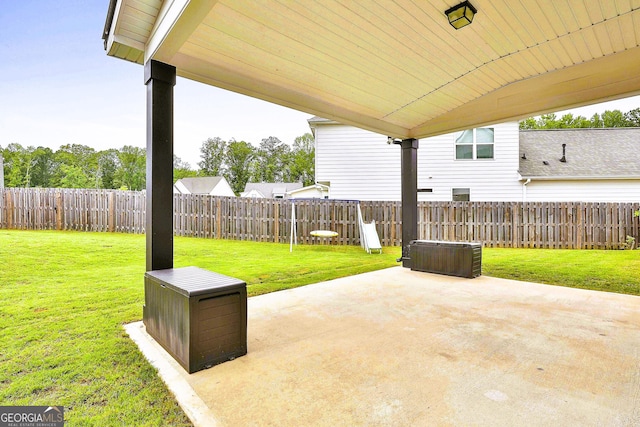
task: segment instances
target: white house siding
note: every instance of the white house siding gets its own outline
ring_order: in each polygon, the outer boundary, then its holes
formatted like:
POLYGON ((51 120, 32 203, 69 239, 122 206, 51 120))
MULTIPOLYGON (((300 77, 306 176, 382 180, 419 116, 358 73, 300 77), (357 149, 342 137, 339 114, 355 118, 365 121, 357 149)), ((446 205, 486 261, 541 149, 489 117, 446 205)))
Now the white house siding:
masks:
POLYGON ((387 137, 351 126, 336 124, 319 124, 316 129, 315 167, 317 183, 330 184, 329 196, 333 199, 385 200, 400 200, 400 147, 387 144, 387 137))
POLYGON ((640 199, 640 180, 587 180, 585 181, 531 181, 526 187, 526 201, 563 201, 602 202, 638 202, 640 199))
MULTIPOLYGON (((316 128, 316 179, 320 184, 330 182, 330 197, 336 199, 382 200, 400 200, 401 189, 400 172, 400 146, 386 144, 388 137, 345 125, 319 123, 316 128)), ((432 189, 433 193, 419 193, 419 200, 447 201, 452 199, 452 188, 469 188, 471 201, 495 201, 522 200, 522 191, 518 173, 518 124, 514 122, 495 126, 494 160, 455 160, 454 138, 451 134, 420 140, 418 152, 418 188, 432 189)))
POLYGON ((489 126, 494 128, 494 159, 464 160, 455 160, 455 149, 454 136, 451 134, 420 140, 418 152, 418 188, 428 188, 433 189, 433 193, 420 193, 419 200, 442 201, 452 200, 452 188, 470 188, 470 201, 513 201, 520 200, 522 192, 518 174, 519 132, 517 121, 489 126))

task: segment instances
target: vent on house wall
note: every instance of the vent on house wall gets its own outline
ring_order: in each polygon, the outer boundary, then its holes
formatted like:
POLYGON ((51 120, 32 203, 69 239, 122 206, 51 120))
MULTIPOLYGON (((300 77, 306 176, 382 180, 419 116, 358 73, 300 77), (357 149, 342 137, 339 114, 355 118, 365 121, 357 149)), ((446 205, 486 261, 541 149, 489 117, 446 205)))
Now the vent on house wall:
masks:
POLYGON ((561 157, 560 162, 566 163, 566 145, 564 142, 562 145, 562 159, 561 157))

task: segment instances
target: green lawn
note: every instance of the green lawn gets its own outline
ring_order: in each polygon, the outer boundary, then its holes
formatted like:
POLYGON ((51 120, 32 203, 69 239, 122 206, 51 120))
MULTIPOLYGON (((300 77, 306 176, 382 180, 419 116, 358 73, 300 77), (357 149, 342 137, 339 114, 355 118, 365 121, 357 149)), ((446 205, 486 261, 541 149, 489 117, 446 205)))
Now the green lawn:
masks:
MULTIPOLYGON (((0 230, 0 343, 0 405, 65 405, 68 425, 124 426, 165 425, 189 425, 188 421, 155 372, 124 333, 122 324, 142 319, 145 236, 101 233, 45 232, 0 230)), ((186 238, 175 238, 175 267, 193 265, 240 278, 247 282, 250 296, 396 265, 399 248, 386 248, 383 255, 368 255, 360 247, 298 246, 289 254, 289 245, 186 238)), ((483 249, 483 272, 487 275, 640 295, 640 251, 590 251, 483 249)))
MULTIPOLYGON (((0 230, 0 364, 0 405, 64 405, 68 425, 123 426, 141 426, 190 425, 188 421, 152 367, 146 361, 122 329, 124 323, 142 319, 145 237, 140 235, 57 232, 9 231, 0 230)), ((195 265, 246 280, 251 295, 277 290, 396 265, 397 250, 391 249, 382 255, 368 255, 360 247, 298 246, 289 254, 289 245, 183 238, 176 238, 175 243, 175 266, 195 265)))
POLYGON ((483 274, 490 276, 579 288, 636 295, 640 295, 640 250, 571 250, 549 249, 485 249, 483 251, 483 274))

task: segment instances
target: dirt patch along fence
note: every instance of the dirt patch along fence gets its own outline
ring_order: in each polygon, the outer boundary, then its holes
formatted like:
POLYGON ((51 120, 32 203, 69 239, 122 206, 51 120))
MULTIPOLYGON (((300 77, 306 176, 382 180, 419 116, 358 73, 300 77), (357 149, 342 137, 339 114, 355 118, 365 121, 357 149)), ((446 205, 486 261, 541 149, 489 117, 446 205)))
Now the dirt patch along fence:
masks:
MULTIPOLYGON (((633 212, 640 209, 640 203, 523 202, 419 202, 419 239, 480 242, 489 247, 596 249, 619 249, 630 235, 640 242, 640 218, 634 217, 633 212)), ((105 232, 144 233, 146 204, 144 192, 78 189, 40 189, 4 188, 0 193, 0 228, 32 230, 67 230, 105 232)), ((181 236, 287 243, 290 237, 292 210, 292 200, 218 197, 199 195, 174 195, 167 208, 173 203, 175 234, 181 236)), ((359 245, 357 207, 359 202, 365 222, 375 221, 382 245, 398 247, 401 243, 401 203, 396 201, 347 201, 318 199, 295 201, 298 242, 304 244, 328 244, 359 245), (336 231, 339 236, 330 240, 311 237, 310 232, 317 229, 336 231)))

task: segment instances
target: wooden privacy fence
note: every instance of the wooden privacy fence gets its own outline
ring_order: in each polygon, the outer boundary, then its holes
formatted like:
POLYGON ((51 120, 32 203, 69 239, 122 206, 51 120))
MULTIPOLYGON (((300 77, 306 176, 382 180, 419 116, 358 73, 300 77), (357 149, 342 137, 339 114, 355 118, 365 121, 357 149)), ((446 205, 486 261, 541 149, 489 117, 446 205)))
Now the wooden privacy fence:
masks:
MULTIPOLYGON (((262 199, 227 197, 215 197, 199 195, 174 195, 174 228, 176 235, 267 242, 288 243, 291 235, 292 203, 295 207, 298 244, 328 244, 355 245, 359 244, 359 230, 357 212, 358 201, 317 200, 302 200, 262 199), (310 237, 311 231, 319 229, 337 231, 338 237, 329 239, 310 237)), ((365 220, 375 220, 379 228, 381 243, 386 246, 399 245, 401 237, 400 202, 359 202, 365 220)))
POLYGON ((82 189, 6 188, 1 190, 2 196, 0 200, 0 227, 7 229, 42 230, 64 230, 108 232, 144 233, 145 215, 145 197, 143 192, 82 189))
MULTIPOLYGON (((522 202, 420 202, 419 207, 419 239, 480 242, 489 247, 613 249, 622 247, 628 235, 640 242, 640 218, 634 217, 633 212, 640 209, 640 203, 522 202)), ((293 202, 296 209, 298 243, 355 245, 360 244, 356 210, 359 202, 365 222, 375 221, 381 243, 385 246, 401 245, 401 203, 392 201, 365 201, 260 199, 193 195, 173 195, 175 234, 181 236, 289 243, 293 202), (337 231, 339 237, 328 239, 311 237, 310 232, 317 229, 337 231)), ((99 190, 6 188, 0 191, 0 227, 5 229, 60 230, 136 233, 145 233, 145 192, 99 190)), ((167 201, 167 209, 171 209, 171 201, 167 201)))

